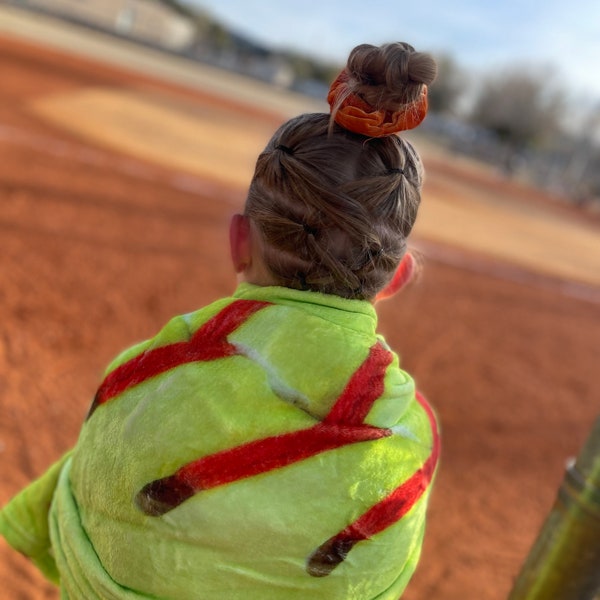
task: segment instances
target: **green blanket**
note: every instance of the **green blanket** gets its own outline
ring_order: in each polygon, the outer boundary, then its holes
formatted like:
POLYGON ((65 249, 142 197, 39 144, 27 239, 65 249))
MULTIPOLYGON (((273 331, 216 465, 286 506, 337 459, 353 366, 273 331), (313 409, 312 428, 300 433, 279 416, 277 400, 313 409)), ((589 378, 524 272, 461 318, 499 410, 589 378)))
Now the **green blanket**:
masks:
POLYGON ((75 448, 43 476, 13 499, 0 513, 0 531, 13 547, 31 557, 49 579, 60 584, 63 598, 75 600, 145 599, 294 600, 396 600, 402 593, 418 562, 424 529, 426 505, 439 451, 435 419, 427 403, 415 391, 413 380, 399 366, 397 357, 376 333, 377 318, 372 304, 314 293, 242 284, 233 296, 169 322, 157 336, 124 352, 109 366, 75 448))

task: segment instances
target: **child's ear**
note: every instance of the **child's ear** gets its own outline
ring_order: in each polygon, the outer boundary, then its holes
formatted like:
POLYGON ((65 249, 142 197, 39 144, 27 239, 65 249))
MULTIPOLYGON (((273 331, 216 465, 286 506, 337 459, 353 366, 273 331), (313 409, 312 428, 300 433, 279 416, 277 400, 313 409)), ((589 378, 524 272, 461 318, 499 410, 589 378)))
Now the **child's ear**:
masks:
POLYGON ((232 218, 230 224, 230 251, 232 263, 236 273, 241 273, 250 266, 252 258, 250 223, 247 217, 241 214, 235 214, 232 218))
POLYGON ((387 299, 396 293, 410 281, 416 270, 415 260, 411 254, 407 252, 402 259, 390 283, 382 290, 377 294, 375 300, 376 302, 387 299))

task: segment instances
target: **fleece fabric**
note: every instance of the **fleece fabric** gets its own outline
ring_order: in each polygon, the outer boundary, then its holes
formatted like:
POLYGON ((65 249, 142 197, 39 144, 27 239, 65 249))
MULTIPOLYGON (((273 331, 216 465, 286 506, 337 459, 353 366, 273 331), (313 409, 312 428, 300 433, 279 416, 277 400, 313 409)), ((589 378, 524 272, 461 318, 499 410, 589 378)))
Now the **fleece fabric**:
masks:
POLYGON ((174 318, 153 338, 126 350, 109 366, 74 449, 0 511, 0 532, 14 548, 29 556, 68 600, 205 600, 395 600, 400 597, 417 564, 424 534, 426 506, 440 448, 434 415, 376 329, 378 319, 371 303, 309 292, 241 284, 234 295, 195 312, 174 318))

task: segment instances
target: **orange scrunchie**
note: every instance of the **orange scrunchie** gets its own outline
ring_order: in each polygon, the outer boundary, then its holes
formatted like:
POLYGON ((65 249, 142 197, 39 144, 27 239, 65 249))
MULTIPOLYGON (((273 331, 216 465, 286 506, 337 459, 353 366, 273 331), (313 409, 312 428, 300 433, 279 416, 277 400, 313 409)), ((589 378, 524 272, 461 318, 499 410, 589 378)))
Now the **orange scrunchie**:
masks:
MULTIPOLYGON (((376 110, 356 94, 352 93, 345 98, 339 107, 334 118, 339 125, 353 132, 370 137, 381 137, 393 134, 400 131, 412 129, 419 125, 424 119, 428 111, 427 87, 423 85, 423 92, 419 100, 398 111, 376 110)), ((329 91, 327 99, 332 109, 335 105, 339 94, 346 91, 349 77, 348 72, 344 69, 332 84, 329 91)))

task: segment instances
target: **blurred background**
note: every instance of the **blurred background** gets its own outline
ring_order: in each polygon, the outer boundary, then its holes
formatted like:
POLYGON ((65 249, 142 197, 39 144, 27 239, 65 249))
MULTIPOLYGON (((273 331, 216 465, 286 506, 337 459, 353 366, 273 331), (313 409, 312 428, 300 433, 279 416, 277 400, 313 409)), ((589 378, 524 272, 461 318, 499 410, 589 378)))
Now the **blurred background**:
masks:
POLYGON ((409 40, 417 49, 433 53, 439 61, 439 76, 431 91, 431 114, 425 130, 454 150, 500 165, 507 173, 528 179, 580 205, 597 205, 600 188, 600 79, 594 74, 600 50, 600 6, 592 0, 579 0, 569 3, 553 1, 541 5, 533 0, 486 4, 471 0, 450 4, 437 0, 409 4, 385 0, 372 0, 367 6, 357 0, 335 1, 299 0, 271 3, 261 0, 105 0, 2 0, 6 4, 48 14, 202 62, 322 99, 332 79, 343 64, 350 49, 357 44, 409 40))
MULTIPOLYGON (((600 331, 600 85, 596 64, 600 51, 600 5, 592 0, 485 3, 475 0, 402 2, 219 0, 0 0, 0 507, 76 442, 79 429, 106 365, 123 348, 152 335, 173 315, 191 311, 232 292, 236 280, 228 260, 227 227, 231 214, 241 210, 256 158, 280 122, 302 112, 327 110, 325 93, 355 44, 406 41, 438 58, 440 76, 430 89, 431 112, 417 131, 406 133, 423 157, 427 175, 411 248, 423 266, 416 282, 378 307, 379 327, 439 414, 442 432, 442 461, 433 494, 421 564, 403 599, 504 600, 555 498, 568 458, 578 453, 600 411, 597 378, 600 331)), ((59 593, 0 538, 0 596, 28 600, 55 600, 59 593)))

